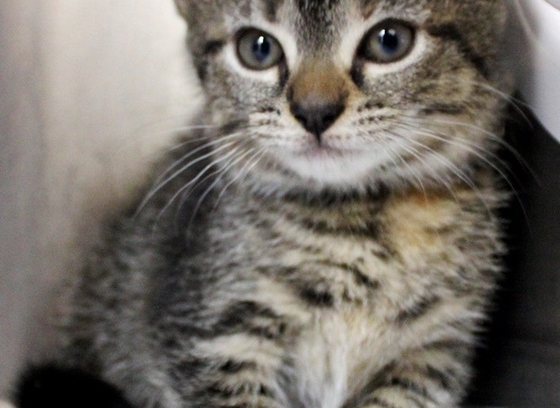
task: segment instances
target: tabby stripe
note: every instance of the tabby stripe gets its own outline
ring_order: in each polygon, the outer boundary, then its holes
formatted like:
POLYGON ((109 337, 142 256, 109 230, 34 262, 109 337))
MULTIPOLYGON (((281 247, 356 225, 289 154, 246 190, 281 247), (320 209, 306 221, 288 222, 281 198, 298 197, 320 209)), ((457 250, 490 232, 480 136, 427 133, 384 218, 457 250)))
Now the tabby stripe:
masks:
POLYGON ((455 360, 459 362, 464 362, 470 360, 470 352, 471 344, 467 342, 460 339, 452 339, 448 340, 443 340, 434 342, 427 345, 423 347, 423 352, 442 352, 453 358, 455 360))
POLYGON ((456 115, 460 114, 464 112, 464 108, 462 106, 455 104, 443 104, 437 103, 439 104, 433 104, 428 106, 420 111, 420 113, 425 115, 440 114, 456 115))
POLYGON ((441 300, 438 296, 430 296, 428 297, 422 298, 416 303, 413 306, 399 312, 395 320, 399 324, 406 324, 418 319, 428 314, 436 305, 440 304, 441 300))
POLYGON ((376 241, 378 241, 381 235, 381 230, 379 224, 374 222, 369 222, 363 226, 339 225, 332 225, 327 221, 319 221, 305 218, 298 221, 302 227, 321 235, 334 235, 355 236, 367 238, 376 241))
POLYGON ((389 387, 399 388, 413 393, 431 401, 434 401, 424 386, 410 379, 405 378, 393 377, 387 385, 389 387))
MULTIPOLYGON (((209 339, 224 335, 236 333, 243 333, 272 340, 281 338, 285 333, 287 327, 280 317, 273 318, 268 311, 264 311, 259 315, 245 315, 240 314, 239 309, 231 310, 215 324, 210 328, 203 328, 195 327, 185 322, 168 320, 165 327, 168 332, 172 332, 179 336, 188 336, 209 339), (264 322, 262 321, 258 322, 258 318, 263 318, 264 322)), ((166 341, 166 348, 171 348, 174 344, 170 341, 166 341)))
POLYGON ((350 73, 352 79, 354 83, 358 88, 362 88, 365 84, 364 65, 366 65, 362 62, 355 62, 352 66, 350 73))
POLYGON ((335 303, 334 295, 326 290, 319 290, 311 286, 301 288, 299 293, 301 298, 307 303, 312 306, 319 307, 330 308, 334 307, 335 303))
POLYGON ((359 269, 359 268, 348 265, 357 283, 364 286, 373 291, 377 291, 381 285, 379 281, 372 279, 359 269))
POLYGON ((247 382, 238 384, 234 387, 222 383, 216 382, 203 389, 199 390, 195 393, 195 397, 205 396, 216 397, 220 397, 226 399, 246 395, 258 395, 270 398, 274 398, 274 392, 266 386, 262 384, 247 383, 247 382))
POLYGON ((281 322, 278 314, 268 307, 253 301, 242 301, 229 306, 218 322, 213 327, 211 331, 214 336, 228 333, 239 332, 244 332, 253 335, 270 339, 276 338, 282 335, 285 328, 281 322), (268 325, 256 324, 258 318, 270 323, 268 325))
MULTIPOLYGON (((247 405, 245 404, 232 404, 229 403, 225 404, 220 404, 216 405, 216 408, 247 408, 247 405)), ((204 403, 202 404, 198 405, 194 408, 208 408, 208 404, 206 403, 204 403)))
POLYGON ((471 63, 474 67, 483 77, 488 78, 490 75, 489 69, 484 60, 484 59, 473 50, 455 25, 451 23, 438 25, 431 26, 427 28, 428 33, 433 36, 442 38, 442 39, 456 42, 459 46, 460 50, 471 63))
POLYGON ((203 51, 203 55, 209 56, 218 54, 227 43, 225 40, 213 40, 206 42, 204 45, 203 51))
POLYGON ((255 326, 248 328, 247 333, 255 336, 264 338, 270 340, 277 340, 282 338, 286 332, 287 326, 285 323, 280 323, 276 324, 272 324, 268 326, 255 326))
POLYGON ((367 407, 371 405, 376 407, 385 408, 400 408, 378 397, 370 397, 372 398, 367 398, 360 406, 367 407))
POLYGON ((284 0, 267 0, 264 5, 265 17, 267 20, 274 23, 278 21, 277 16, 278 10, 282 4, 284 0))
POLYGON ((247 361, 237 361, 231 359, 226 361, 218 366, 218 370, 223 373, 232 374, 236 374, 242 371, 248 370, 252 370, 257 369, 257 365, 255 362, 247 361))
POLYGON ((429 379, 437 384, 443 389, 447 390, 451 390, 457 388, 457 382, 453 374, 447 371, 442 370, 434 367, 430 365, 426 365, 425 367, 421 369, 424 375, 429 379))
POLYGON ((378 290, 380 287, 380 283, 377 281, 372 279, 365 274, 360 268, 355 265, 350 264, 346 263, 339 263, 327 261, 322 261, 318 263, 326 266, 335 268, 340 269, 351 274, 354 278, 355 282, 359 285, 364 286, 371 290, 378 290))
POLYGON ((327 15, 329 11, 333 10, 340 0, 296 0, 296 5, 301 13, 302 17, 305 17, 307 21, 316 23, 325 20, 325 15, 327 15))

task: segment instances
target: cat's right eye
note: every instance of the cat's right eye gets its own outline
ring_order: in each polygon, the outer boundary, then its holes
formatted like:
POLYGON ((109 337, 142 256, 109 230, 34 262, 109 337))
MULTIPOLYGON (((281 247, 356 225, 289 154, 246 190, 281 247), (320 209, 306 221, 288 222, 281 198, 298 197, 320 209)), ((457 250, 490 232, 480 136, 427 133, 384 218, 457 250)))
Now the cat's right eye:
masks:
POLYGON ((237 54, 240 61, 244 66, 252 70, 265 70, 271 68, 281 62, 284 56, 282 48, 277 40, 269 34, 257 29, 245 29, 238 34, 237 45, 237 54))

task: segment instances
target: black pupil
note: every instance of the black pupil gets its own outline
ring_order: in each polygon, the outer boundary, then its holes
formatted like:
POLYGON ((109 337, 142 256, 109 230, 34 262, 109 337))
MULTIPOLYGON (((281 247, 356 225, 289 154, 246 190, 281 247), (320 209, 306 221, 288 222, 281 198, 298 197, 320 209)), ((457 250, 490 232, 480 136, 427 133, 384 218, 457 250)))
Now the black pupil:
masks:
POLYGON ((384 29, 379 32, 378 36, 378 40, 382 47, 384 51, 390 53, 394 53, 398 51, 400 43, 399 36, 395 29, 384 29))
POLYGON ((255 58, 258 62, 262 63, 267 60, 271 53, 272 45, 271 41, 267 37, 263 35, 259 35, 255 40, 252 50, 255 58))

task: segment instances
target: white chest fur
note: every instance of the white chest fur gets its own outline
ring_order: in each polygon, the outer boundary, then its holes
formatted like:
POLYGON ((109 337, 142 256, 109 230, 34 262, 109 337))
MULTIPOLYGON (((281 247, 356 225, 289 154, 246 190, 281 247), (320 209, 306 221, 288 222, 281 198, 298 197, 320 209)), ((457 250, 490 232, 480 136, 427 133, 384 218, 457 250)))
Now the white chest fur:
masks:
POLYGON ((289 383, 285 385, 288 392, 289 406, 311 408, 341 408, 348 399, 353 397, 371 381, 373 373, 377 372, 395 356, 390 350, 395 348, 391 340, 391 334, 374 319, 365 308, 348 308, 348 310, 326 310, 315 313, 308 327, 302 334, 293 356, 287 376, 289 383))

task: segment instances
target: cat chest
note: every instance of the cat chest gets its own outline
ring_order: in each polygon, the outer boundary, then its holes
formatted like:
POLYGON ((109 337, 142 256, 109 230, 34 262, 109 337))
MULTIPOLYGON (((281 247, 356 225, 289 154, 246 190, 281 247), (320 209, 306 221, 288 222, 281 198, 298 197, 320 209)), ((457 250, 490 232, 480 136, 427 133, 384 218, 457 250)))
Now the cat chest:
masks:
POLYGON ((350 399, 355 397, 370 383, 376 372, 379 371, 395 357, 396 347, 390 339, 392 334, 364 308, 354 307, 336 311, 319 311, 313 314, 311 320, 302 332, 290 358, 292 374, 289 383, 290 406, 312 408, 340 408, 350 399))

